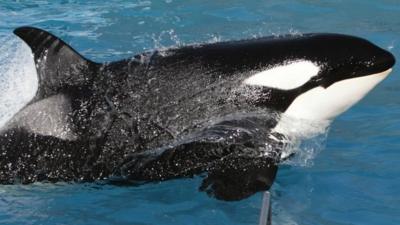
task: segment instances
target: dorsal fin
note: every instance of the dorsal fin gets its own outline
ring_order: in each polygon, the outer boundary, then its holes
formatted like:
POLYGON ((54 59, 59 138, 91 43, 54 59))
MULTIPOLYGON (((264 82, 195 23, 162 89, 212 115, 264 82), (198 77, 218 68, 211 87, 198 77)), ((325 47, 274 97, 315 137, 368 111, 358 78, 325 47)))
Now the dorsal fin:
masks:
POLYGON ((70 87, 83 87, 91 83, 96 72, 101 65, 86 59, 82 56, 63 41, 50 33, 40 29, 32 27, 21 27, 14 30, 14 34, 20 37, 31 49, 33 54, 39 81, 38 90, 33 101, 36 101, 50 96, 70 87))

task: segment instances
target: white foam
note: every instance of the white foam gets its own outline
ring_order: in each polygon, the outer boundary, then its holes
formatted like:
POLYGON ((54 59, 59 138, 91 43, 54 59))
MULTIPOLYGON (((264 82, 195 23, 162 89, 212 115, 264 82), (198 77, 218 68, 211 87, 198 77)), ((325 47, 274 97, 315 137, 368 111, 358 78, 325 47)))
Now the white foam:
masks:
POLYGON ((3 43, 0 47, 0 103, 0 127, 2 127, 9 119, 29 102, 34 96, 37 90, 38 84, 37 75, 32 53, 29 47, 15 36, 8 36, 6 37, 0 38, 0 43, 3 43))
POLYGON ((289 158, 282 163, 285 164, 300 166, 310 166, 313 164, 313 160, 325 147, 327 137, 331 121, 327 120, 315 121, 296 118, 282 114, 278 124, 273 130, 272 135, 275 133, 283 134, 285 138, 284 143, 284 147, 282 148, 281 159, 289 158), (288 157, 292 155, 294 157, 288 157))

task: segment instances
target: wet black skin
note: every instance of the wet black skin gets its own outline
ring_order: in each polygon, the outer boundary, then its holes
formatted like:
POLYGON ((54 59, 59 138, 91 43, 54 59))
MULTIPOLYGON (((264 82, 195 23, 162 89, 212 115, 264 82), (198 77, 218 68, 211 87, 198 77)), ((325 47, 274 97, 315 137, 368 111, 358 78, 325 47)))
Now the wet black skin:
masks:
MULTIPOLYGON (((277 118, 273 112, 283 112, 299 94, 318 86, 327 87, 338 81, 382 72, 392 67, 395 61, 390 53, 363 39, 339 34, 307 34, 299 36, 270 37, 250 40, 188 46, 162 51, 149 52, 137 55, 130 59, 107 63, 96 63, 84 58, 58 38, 47 32, 32 27, 22 27, 13 31, 32 48, 39 78, 39 88, 35 97, 21 112, 34 117, 37 112, 30 112, 30 106, 55 96, 61 96, 66 100, 63 120, 69 127, 67 138, 61 138, 56 135, 47 135, 27 129, 17 118, 3 128, 0 134, 0 184, 29 183, 40 181, 93 181, 105 179, 113 183, 138 183, 201 175, 205 177, 200 189, 219 199, 238 200, 249 196, 256 192, 269 189, 275 178, 282 145, 278 140, 269 138, 277 118), (301 87, 290 90, 281 90, 264 87, 243 87, 242 81, 252 74, 277 64, 300 59, 309 60, 323 66, 320 73, 301 87)), ((41 110, 45 113, 55 104, 49 104, 41 110)), ((285 138, 278 134, 271 134, 279 138, 285 138)))

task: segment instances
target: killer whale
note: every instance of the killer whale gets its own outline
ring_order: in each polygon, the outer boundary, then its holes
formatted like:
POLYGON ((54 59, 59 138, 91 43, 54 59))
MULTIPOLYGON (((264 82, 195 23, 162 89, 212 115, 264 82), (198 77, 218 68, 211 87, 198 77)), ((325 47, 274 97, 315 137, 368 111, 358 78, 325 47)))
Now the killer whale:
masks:
POLYGON ((39 85, 35 97, 2 128, 0 134, 1 152, 0 169, 0 184, 31 183, 37 181, 90 181, 108 179, 112 182, 132 181, 137 182, 157 181, 206 173, 200 189, 220 199, 231 200, 241 199, 261 190, 267 190, 273 183, 281 156, 281 138, 286 133, 279 128, 279 116, 270 116, 277 112, 308 119, 332 119, 358 101, 390 72, 395 62, 393 55, 364 39, 340 34, 306 34, 298 36, 269 37, 249 40, 187 46, 165 50, 141 53, 129 59, 105 63, 97 63, 85 58, 59 38, 41 29, 30 27, 20 27, 13 32, 31 47, 37 71, 39 85))

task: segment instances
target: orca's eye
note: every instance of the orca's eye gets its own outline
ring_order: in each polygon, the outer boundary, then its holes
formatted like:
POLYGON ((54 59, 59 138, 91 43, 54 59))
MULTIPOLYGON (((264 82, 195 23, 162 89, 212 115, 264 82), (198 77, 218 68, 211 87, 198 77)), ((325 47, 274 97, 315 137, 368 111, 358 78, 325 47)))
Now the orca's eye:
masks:
POLYGON ((296 88, 301 86, 309 81, 310 79, 318 74, 321 68, 316 64, 310 61, 304 60, 299 60, 297 61, 293 61, 283 64, 274 66, 262 71, 255 74, 244 80, 244 84, 251 85, 264 86, 283 90, 287 90, 296 88))

